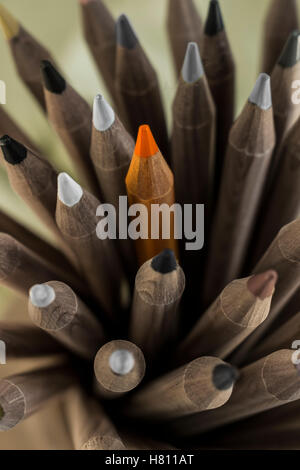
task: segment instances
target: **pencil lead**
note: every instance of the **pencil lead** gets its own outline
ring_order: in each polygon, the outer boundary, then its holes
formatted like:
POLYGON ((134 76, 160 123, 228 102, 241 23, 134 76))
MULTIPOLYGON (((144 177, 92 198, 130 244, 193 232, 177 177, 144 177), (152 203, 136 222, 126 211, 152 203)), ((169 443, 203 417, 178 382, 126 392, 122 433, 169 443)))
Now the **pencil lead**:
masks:
POLYGON ((269 271, 252 276, 248 281, 247 286, 250 292, 255 296, 263 300, 272 295, 276 283, 278 278, 276 271, 268 270, 269 271))
POLYGON ((147 125, 141 125, 139 128, 136 144, 134 153, 137 156, 146 158, 156 154, 159 150, 153 136, 149 126, 147 125))
POLYGON ((119 44, 123 47, 129 49, 133 49, 136 45, 138 43, 138 39, 128 18, 125 14, 122 14, 118 19, 116 25, 116 35, 118 44, 119 44))
POLYGON ((94 99, 93 110, 93 123, 95 128, 99 131, 105 131, 109 129, 115 121, 115 114, 112 108, 107 102, 102 95, 98 94, 94 99))
POLYGON ((219 390, 226 390, 230 388, 235 383, 238 378, 239 374, 237 369, 234 367, 230 365, 226 364, 219 364, 214 368, 213 373, 213 377, 212 378, 214 386, 219 390))
POLYGON ((46 284, 37 284, 30 288, 29 294, 30 300, 33 305, 40 308, 49 306, 55 299, 56 297, 54 289, 50 286, 46 284))
POLYGON ((125 375, 129 373, 133 368, 135 364, 135 360, 133 355, 130 351, 123 349, 120 349, 116 350, 110 355, 109 360, 109 364, 111 369, 115 374, 120 375, 125 375))
POLYGON ((55 68, 48 60, 45 60, 41 61, 41 68, 43 80, 43 82, 47 90, 53 93, 60 94, 64 91, 66 87, 66 83, 64 79, 55 68))
POLYGON ((193 83, 197 81, 204 73, 204 71, 197 43, 193 42, 189 42, 187 47, 183 65, 182 70, 182 76, 185 82, 189 83, 193 83))
POLYGON ((264 73, 261 73, 258 78, 252 91, 249 98, 249 102, 254 104, 263 110, 267 110, 272 107, 271 85, 270 80, 270 76, 264 73))
POLYGON ((71 178, 68 174, 63 172, 58 175, 58 197, 61 202, 66 206, 71 207, 77 204, 80 200, 83 194, 83 191, 80 185, 71 178))
POLYGON ((20 28, 20 24, 3 5, 0 5, 0 26, 3 32, 5 39, 8 41, 12 39, 18 35, 20 28))
POLYGON ((284 68, 292 67, 299 62, 300 58, 300 30, 295 30, 290 34, 288 39, 283 49, 278 61, 278 64, 284 68))
POLYGON ((222 14, 218 0, 211 0, 210 3, 207 17, 205 25, 204 33, 209 36, 213 36, 219 33, 224 30, 224 26, 222 14))
POLYGON ((160 253, 152 259, 151 266, 154 270, 161 273, 162 274, 166 274, 171 272, 177 269, 177 264, 174 252, 170 249, 165 249, 160 253))
POLYGON ((0 144, 5 160, 9 163, 13 165, 15 165, 21 163, 27 156, 27 149, 23 145, 7 135, 4 135, 0 140, 0 144))

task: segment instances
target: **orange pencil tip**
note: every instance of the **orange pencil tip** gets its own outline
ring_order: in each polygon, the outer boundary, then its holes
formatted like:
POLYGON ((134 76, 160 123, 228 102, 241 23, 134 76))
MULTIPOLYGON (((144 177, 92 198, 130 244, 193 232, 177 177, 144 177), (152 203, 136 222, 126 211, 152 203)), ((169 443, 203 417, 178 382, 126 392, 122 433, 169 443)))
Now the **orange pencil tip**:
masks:
POLYGON ((137 156, 146 158, 156 154, 159 150, 157 145, 155 141, 149 126, 147 125, 140 125, 134 153, 137 156))

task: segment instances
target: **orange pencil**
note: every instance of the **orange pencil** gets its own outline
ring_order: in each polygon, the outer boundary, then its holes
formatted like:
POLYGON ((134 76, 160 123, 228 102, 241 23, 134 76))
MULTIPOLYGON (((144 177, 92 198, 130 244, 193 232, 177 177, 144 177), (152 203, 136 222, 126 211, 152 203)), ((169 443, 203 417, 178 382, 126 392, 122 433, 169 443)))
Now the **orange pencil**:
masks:
POLYGON ((163 250, 168 248, 173 250, 178 258, 178 250, 177 241, 174 237, 174 214, 171 210, 168 215, 170 223, 170 233, 166 239, 162 239, 162 217, 156 217, 151 211, 154 205, 166 204, 171 207, 175 202, 174 183, 174 178, 171 170, 162 155, 155 141, 148 125, 141 125, 139 130, 135 148, 130 167, 126 177, 126 184, 129 206, 136 204, 143 204, 144 210, 131 213, 129 208, 129 215, 137 217, 134 222, 137 228, 139 220, 140 232, 140 237, 136 241, 136 251, 138 259, 140 265, 149 259, 155 256, 163 250), (155 231, 157 238, 151 237, 155 231))

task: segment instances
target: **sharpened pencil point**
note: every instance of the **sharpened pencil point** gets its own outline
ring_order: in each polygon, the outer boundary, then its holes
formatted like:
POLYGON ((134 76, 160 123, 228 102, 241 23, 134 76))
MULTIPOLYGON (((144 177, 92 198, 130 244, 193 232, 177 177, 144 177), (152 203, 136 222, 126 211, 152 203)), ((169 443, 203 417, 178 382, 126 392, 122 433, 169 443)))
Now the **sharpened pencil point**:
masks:
POLYGON ((184 61, 182 69, 182 77, 185 82, 189 83, 193 83, 197 81, 204 73, 204 71, 197 43, 193 42, 189 42, 187 47, 184 61))
POLYGON ((83 195, 83 191, 80 185, 76 182, 66 173, 60 173, 58 176, 58 197, 60 201, 68 207, 72 207, 78 203, 83 195))
POLYGON ((215 387, 219 390, 226 390, 230 388, 236 381, 239 375, 238 370, 234 367, 230 365, 224 364, 219 364, 214 368, 213 373, 213 382, 215 387))
POLYGON ((12 39, 18 35, 20 28, 20 24, 3 5, 0 5, 0 25, 4 35, 5 39, 8 41, 12 39))
POLYGON ((105 131, 109 129, 115 121, 115 114, 113 110, 103 97, 103 96, 99 94, 94 98, 93 111, 93 123, 95 128, 99 131, 105 131))
POLYGON ((283 49, 278 61, 278 64, 284 68, 292 67, 299 62, 300 58, 300 31, 294 30, 290 35, 283 49))
POLYGON ((130 351, 123 349, 118 349, 120 350, 116 350, 110 355, 109 360, 109 364, 111 369, 115 374, 120 375, 127 375, 133 368, 135 364, 135 360, 133 355, 130 351))
POLYGON ((37 307, 46 307, 50 305, 55 299, 56 295, 54 289, 50 286, 46 284, 37 284, 30 288, 29 294, 30 300, 33 305, 37 307))
POLYGON ((117 19, 116 30, 117 42, 123 47, 129 49, 133 49, 136 45, 138 42, 137 36, 136 35, 128 18, 125 14, 123 14, 117 19))
POLYGON ((222 14, 218 0, 211 0, 210 3, 207 18, 206 20, 204 33, 209 36, 213 36, 219 33, 224 30, 224 26, 222 14))
POLYGON ((250 292, 255 296, 263 300, 272 295, 276 283, 278 278, 276 271, 270 270, 263 273, 252 276, 248 281, 247 286, 250 292))
POLYGON ((177 266, 176 258, 174 253, 173 250, 169 249, 165 249, 160 253, 152 259, 151 266, 154 270, 161 273, 162 274, 166 274, 176 270, 177 266))
POLYGON ((136 156, 146 158, 156 154, 159 150, 153 136, 149 126, 147 125, 143 125, 139 127, 138 135, 134 152, 136 156))
POLYGON ((52 93, 60 94, 64 91, 66 87, 66 83, 64 79, 55 68, 48 60, 43 60, 41 63, 41 68, 43 80, 44 85, 46 89, 52 93))
POLYGON ((12 138, 6 135, 4 135, 0 140, 0 144, 5 160, 9 163, 13 165, 15 165, 21 163, 27 156, 27 149, 20 143, 16 141, 12 138))
POLYGON ((272 107, 271 85, 270 80, 270 76, 264 73, 261 73, 258 78, 253 89, 251 94, 249 98, 249 102, 256 105, 263 110, 267 110, 272 107))

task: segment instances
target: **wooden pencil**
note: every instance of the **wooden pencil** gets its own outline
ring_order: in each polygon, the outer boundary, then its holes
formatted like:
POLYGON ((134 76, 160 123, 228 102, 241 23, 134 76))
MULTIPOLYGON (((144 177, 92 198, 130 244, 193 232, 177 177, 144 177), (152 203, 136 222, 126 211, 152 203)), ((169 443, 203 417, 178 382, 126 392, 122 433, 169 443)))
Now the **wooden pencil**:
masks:
MULTIPOLYGON (((6 135, 10 135, 14 139, 20 142, 28 148, 30 148, 36 152, 38 152, 37 148, 30 138, 25 132, 12 118, 4 109, 4 105, 0 105, 0 136, 6 135)), ((0 10, 1 13, 1 7, 0 10)))
POLYGON ((300 399, 300 381, 299 366, 295 366, 292 361, 292 350, 279 350, 244 368, 240 372, 240 376, 227 403, 218 409, 201 413, 179 420, 173 425, 172 430, 178 432, 178 436, 185 437, 196 435, 228 424, 262 412, 300 399))
POLYGON ((281 312, 283 308, 297 291, 299 287, 300 269, 299 245, 297 242, 299 238, 300 228, 300 218, 283 227, 278 234, 264 255, 254 269, 254 273, 259 273, 269 269, 275 270, 278 275, 278 279, 274 296, 272 302, 271 310, 267 318, 247 339, 237 350, 232 356, 231 361, 235 364, 242 364, 247 357, 249 353, 264 335, 281 312))
POLYGON ((266 15, 263 29, 262 54, 262 58, 261 71, 270 74, 272 71, 275 64, 290 33, 294 30, 299 28, 298 15, 296 0, 271 0, 269 8, 266 15))
POLYGON ((200 49, 202 41, 202 20, 196 8, 193 0, 168 0, 167 21, 167 29, 176 75, 180 73, 186 50, 187 44, 190 42, 195 42, 200 49))
MULTIPOLYGON (((52 265, 22 244, 11 236, 5 233, 0 233, 0 284, 8 287, 11 289, 16 290, 22 294, 27 296, 28 290, 31 286, 40 282, 46 282, 57 277, 61 280, 67 282, 69 281, 67 273, 63 274, 63 271, 54 269, 52 265)), ((75 289, 80 292, 85 292, 85 288, 80 281, 73 279, 73 284, 75 289)))
POLYGON ((114 425, 111 421, 98 401, 86 394, 83 390, 78 387, 73 387, 65 393, 63 406, 64 412, 68 425, 69 431, 71 435, 74 447, 77 450, 125 450, 125 447, 114 425))
POLYGON ((6 431, 12 429, 21 421, 39 410, 44 403, 51 398, 66 389, 77 381, 73 371, 65 365, 27 372, 23 374, 15 375, 0 380, 0 431, 6 431))
POLYGON ((189 203, 194 204, 204 203, 208 216, 211 200, 214 175, 215 141, 215 108, 202 64, 197 43, 188 43, 176 94, 173 104, 173 125, 171 141, 172 147, 171 163, 174 174, 176 201, 181 204, 189 203))
POLYGON ((136 137, 140 124, 147 123, 151 128, 155 138, 158 141, 163 154, 168 158, 168 138, 163 106, 159 86, 157 75, 140 44, 136 35, 126 15, 121 15, 117 22, 117 42, 116 61, 115 84, 116 99, 121 118, 129 132, 136 137))
MULTIPOLYGON (((94 100, 92 133, 90 154, 98 180, 104 202, 114 205, 116 212, 116 220, 119 221, 120 214, 119 209, 119 198, 123 196, 127 196, 125 180, 129 167, 134 148, 134 141, 121 122, 111 107, 102 95, 97 95, 94 100)), ((134 247, 131 239, 121 239, 120 236, 117 243, 124 262, 124 268, 131 278, 136 274, 136 263, 134 247)))
POLYGON ((300 311, 298 313, 292 316, 289 320, 284 322, 280 327, 275 329, 275 331, 271 332, 265 336, 264 340, 252 350, 250 351, 245 362, 248 364, 249 363, 259 359, 277 350, 282 349, 292 349, 294 343, 299 341, 300 335, 300 311))
POLYGON ((167 347, 173 346, 176 339, 179 333, 179 304, 185 288, 185 277, 181 268, 177 263, 174 253, 170 250, 166 249, 150 260, 146 261, 141 267, 138 272, 135 281, 134 297, 132 303, 130 322, 130 331, 129 336, 131 340, 141 348, 149 364, 167 347))
POLYGON ((47 334, 34 326, 12 322, 0 321, 0 341, 3 341, 5 345, 6 363, 11 360, 16 359, 40 357, 54 354, 56 355, 65 352, 65 349, 59 345, 56 341, 47 334))
POLYGON ((214 303, 207 309, 187 336, 179 346, 177 356, 181 364, 206 354, 218 357, 222 359, 226 357, 254 331, 267 317, 269 312, 274 291, 274 287, 277 280, 277 275, 275 271, 266 271, 264 273, 233 281, 225 287, 214 303))
POLYGON ((100 239, 98 229, 99 219, 96 214, 100 203, 93 195, 86 191, 68 175, 65 173, 60 173, 58 177, 58 189, 56 213, 56 218, 57 224, 66 241, 75 252, 82 272, 96 299, 100 302, 106 313, 112 321, 121 321, 118 317, 120 312, 121 292, 121 284, 124 278, 118 255, 112 240, 108 238, 100 239))
POLYGON ((244 260, 250 240, 252 227, 256 218, 275 144, 275 136, 269 75, 261 74, 256 82, 255 86, 241 114, 231 129, 217 208, 213 222, 211 239, 208 248, 208 256, 204 287, 204 295, 205 305, 209 304, 220 292, 222 288, 232 280, 240 276, 244 260))
POLYGON ((197 359, 189 363, 184 366, 154 380, 142 388, 129 398, 124 407, 124 413, 129 416, 152 420, 164 420, 214 409, 223 406, 229 399, 231 395, 236 377, 236 370, 229 365, 217 358, 205 356, 197 359))
POLYGON ((36 284, 32 286, 29 293, 28 308, 29 315, 35 325, 43 330, 76 354, 87 359, 92 360, 99 348, 105 342, 105 335, 101 325, 94 315, 80 299, 69 286, 61 282, 55 281, 49 281, 44 284, 36 284))
POLYGON ((174 188, 174 178, 155 141, 148 125, 140 126, 135 148, 131 163, 126 178, 126 184, 129 206, 136 204, 143 204, 145 208, 145 213, 141 214, 141 229, 145 231, 147 227, 148 233, 140 234, 143 236, 135 241, 136 250, 139 266, 165 249, 172 249, 178 258, 178 245, 177 241, 174 237, 174 213, 170 211, 168 218, 170 222, 170 234, 169 238, 162 239, 162 224, 151 215, 151 208, 153 204, 161 205, 162 204, 173 205, 175 201, 174 188), (150 238, 150 230, 157 234, 158 238, 150 238))
POLYGON ((84 36, 98 69, 111 96, 114 97, 114 87, 115 67, 116 47, 115 22, 111 14, 102 1, 103 0, 79 0, 81 9, 81 13, 84 36))
POLYGON ((48 117, 54 128, 69 154, 74 166, 78 172, 82 181, 93 194, 99 196, 99 188, 97 180, 89 154, 90 147, 92 112, 90 107, 86 101, 67 83, 51 62, 43 60, 41 63, 41 68, 43 80, 43 86, 48 117))
POLYGON ((121 340, 113 340, 103 345, 96 354, 94 362, 94 370, 97 381, 97 391, 103 398, 113 399, 117 398, 135 389, 141 382, 144 378, 146 367, 144 356, 139 347, 129 341, 121 340))
POLYGON ((10 137, 6 135, 0 138, 0 144, 3 156, 3 160, 8 176, 11 185, 14 190, 21 198, 37 215, 53 234, 64 252, 76 267, 76 263, 74 253, 64 241, 55 221, 55 214, 57 187, 57 174, 53 167, 46 161, 10 137))
POLYGON ((9 44, 16 68, 21 79, 25 85, 43 109, 45 110, 46 108, 42 84, 40 78, 40 64, 41 60, 49 60, 54 63, 50 53, 27 31, 23 27, 6 9, 2 4, 0 7, 0 25, 5 38, 9 44))
POLYGON ((224 25, 222 15, 218 0, 211 0, 204 30, 202 52, 202 58, 207 79, 216 108, 216 154, 215 177, 215 193, 217 197, 221 180, 229 133, 234 118, 235 96, 235 66, 234 61, 224 25))

